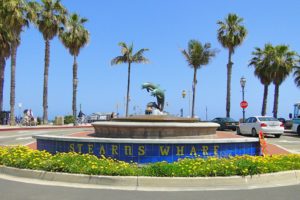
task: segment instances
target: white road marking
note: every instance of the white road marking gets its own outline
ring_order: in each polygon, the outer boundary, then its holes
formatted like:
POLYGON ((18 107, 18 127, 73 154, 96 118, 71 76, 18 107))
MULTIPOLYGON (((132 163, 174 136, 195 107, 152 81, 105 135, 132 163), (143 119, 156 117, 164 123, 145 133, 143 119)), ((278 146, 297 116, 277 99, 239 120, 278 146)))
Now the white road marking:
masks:
POLYGON ((298 144, 300 143, 300 141, 292 141, 284 140, 280 140, 282 141, 278 141, 278 143, 285 143, 298 144))
POLYGON ((23 140, 34 139, 31 137, 18 137, 20 138, 16 138, 16 140, 23 140))

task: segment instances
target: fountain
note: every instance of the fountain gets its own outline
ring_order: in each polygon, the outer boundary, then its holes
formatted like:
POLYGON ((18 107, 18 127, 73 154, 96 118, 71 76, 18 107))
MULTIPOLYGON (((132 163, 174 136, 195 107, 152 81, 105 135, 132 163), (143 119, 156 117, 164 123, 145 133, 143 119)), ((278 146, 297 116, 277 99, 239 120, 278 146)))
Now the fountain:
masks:
POLYGON ((258 138, 217 138, 216 131, 219 125, 215 123, 207 122, 200 122, 199 119, 177 117, 166 115, 163 110, 164 106, 164 92, 157 86, 151 83, 144 83, 141 89, 146 89, 153 96, 157 98, 157 103, 151 102, 147 104, 146 113, 152 110, 152 115, 146 115, 132 116, 125 118, 117 118, 107 121, 96 122, 92 124, 95 130, 93 137, 73 137, 51 136, 34 136, 37 140, 37 146, 39 150, 46 150, 52 153, 61 152, 74 152, 94 154, 100 157, 101 155, 129 162, 146 163, 150 163, 162 161, 173 162, 183 158, 207 157, 211 156, 220 157, 224 157, 247 154, 250 155, 260 155, 260 146, 258 138))

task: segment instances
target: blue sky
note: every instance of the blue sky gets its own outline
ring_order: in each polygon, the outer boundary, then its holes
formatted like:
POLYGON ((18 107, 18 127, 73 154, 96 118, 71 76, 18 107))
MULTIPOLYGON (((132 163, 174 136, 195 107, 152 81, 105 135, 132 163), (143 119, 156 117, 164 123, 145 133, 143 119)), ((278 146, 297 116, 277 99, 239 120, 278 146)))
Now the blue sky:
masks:
MULTIPOLYGON (((239 106, 242 96, 239 80, 243 75, 247 79, 245 96, 250 106, 246 109, 246 116, 260 114, 263 94, 263 87, 253 73, 253 69, 248 64, 254 47, 262 47, 269 42, 275 45, 282 44, 288 44, 291 49, 300 53, 300 30, 299 26, 300 14, 300 1, 296 0, 274 1, 247 0, 243 1, 231 0, 215 0, 207 1, 191 0, 187 1, 173 0, 141 0, 119 1, 115 0, 105 1, 91 0, 87 1, 77 0, 61 0, 70 12, 75 12, 89 20, 86 25, 91 35, 90 43, 82 50, 78 58, 79 70, 78 103, 82 104, 83 112, 90 114, 94 112, 115 112, 124 113, 124 100, 127 85, 127 65, 110 66, 111 59, 120 54, 119 42, 133 43, 135 50, 146 47, 151 50, 144 55, 150 60, 150 64, 134 64, 132 68, 130 113, 143 112, 147 103, 156 100, 145 91, 141 90, 141 84, 148 81, 159 84, 166 92, 167 111, 175 115, 180 114, 180 108, 184 108, 184 115, 188 115, 188 95, 184 100, 181 95, 182 90, 192 90, 193 71, 187 64, 179 49, 187 48, 188 40, 196 39, 203 43, 210 42, 213 48, 219 49, 219 52, 209 65, 202 68, 198 71, 198 79, 195 112, 202 120, 206 118, 206 107, 209 120, 218 116, 225 116, 226 80, 226 68, 228 53, 218 42, 216 36, 218 27, 216 22, 225 18, 228 13, 235 13, 244 19, 244 24, 248 31, 248 35, 242 46, 238 47, 233 57, 233 62, 231 108, 231 116, 236 119, 242 118, 242 111, 239 106), (133 110, 134 105, 137 109, 133 110)), ((42 116, 42 105, 44 54, 44 41, 41 35, 35 27, 31 27, 22 33, 22 40, 17 54, 16 83, 16 114, 19 114, 18 103, 22 102, 22 109, 31 108, 36 116, 42 116)), ((57 115, 66 115, 72 113, 72 58, 56 37, 51 43, 51 50, 49 80, 49 119, 57 115)), ((292 104, 300 100, 299 89, 295 86, 292 75, 286 79, 280 88, 279 107, 279 116, 288 117, 288 113, 292 112, 292 104)), ((4 92, 4 109, 9 110, 10 59, 6 66, 4 92)), ((274 88, 273 84, 269 90, 267 114, 272 115, 274 88)))

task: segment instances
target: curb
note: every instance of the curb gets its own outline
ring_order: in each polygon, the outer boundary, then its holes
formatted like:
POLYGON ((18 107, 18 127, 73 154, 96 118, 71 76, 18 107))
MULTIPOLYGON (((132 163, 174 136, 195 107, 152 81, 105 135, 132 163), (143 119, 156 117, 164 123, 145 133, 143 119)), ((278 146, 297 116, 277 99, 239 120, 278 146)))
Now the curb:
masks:
POLYGON ((222 177, 192 177, 188 178, 184 177, 149 177, 127 176, 101 176, 77 174, 50 172, 35 170, 13 168, 13 167, 0 166, 0 174, 3 174, 18 177, 36 179, 40 180, 62 182, 82 184, 89 184, 101 186, 120 187, 131 187, 136 189, 141 188, 151 188, 153 191, 156 188, 179 188, 179 190, 203 188, 209 189, 232 188, 238 189, 239 188, 262 188, 300 184, 300 170, 282 172, 250 176, 240 177, 242 176, 222 177))

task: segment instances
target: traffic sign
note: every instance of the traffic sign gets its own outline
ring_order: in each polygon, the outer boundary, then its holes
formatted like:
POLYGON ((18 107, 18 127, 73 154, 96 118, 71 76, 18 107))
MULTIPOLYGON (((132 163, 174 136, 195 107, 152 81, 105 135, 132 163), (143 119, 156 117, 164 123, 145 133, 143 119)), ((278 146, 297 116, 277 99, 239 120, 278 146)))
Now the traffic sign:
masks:
POLYGON ((248 102, 247 101, 243 101, 240 103, 240 107, 244 109, 248 107, 248 102))

